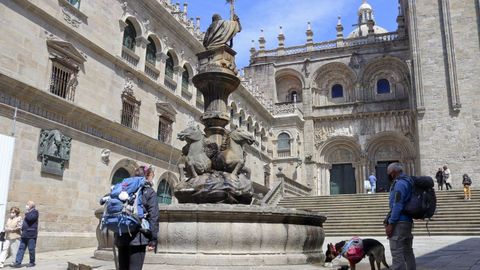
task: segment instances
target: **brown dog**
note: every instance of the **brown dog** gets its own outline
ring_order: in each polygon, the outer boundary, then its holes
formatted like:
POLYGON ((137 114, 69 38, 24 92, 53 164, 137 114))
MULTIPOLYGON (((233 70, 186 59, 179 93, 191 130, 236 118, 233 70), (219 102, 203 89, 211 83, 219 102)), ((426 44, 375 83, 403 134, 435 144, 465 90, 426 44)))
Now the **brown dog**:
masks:
MULTIPOLYGON (((361 254, 357 254, 357 258, 353 258, 349 256, 348 252, 344 252, 341 256, 345 257, 349 262, 351 270, 355 270, 355 265, 362 259, 366 256, 368 256, 370 262, 371 270, 375 270, 375 261, 378 269, 379 270, 381 269, 381 262, 388 268, 390 267, 386 262, 385 253, 385 249, 383 245, 378 241, 374 239, 361 239, 361 246, 362 252, 361 254)), ((330 262, 342 253, 343 248, 349 241, 342 241, 335 244, 335 246, 331 243, 327 245, 326 257, 325 262, 330 262)))

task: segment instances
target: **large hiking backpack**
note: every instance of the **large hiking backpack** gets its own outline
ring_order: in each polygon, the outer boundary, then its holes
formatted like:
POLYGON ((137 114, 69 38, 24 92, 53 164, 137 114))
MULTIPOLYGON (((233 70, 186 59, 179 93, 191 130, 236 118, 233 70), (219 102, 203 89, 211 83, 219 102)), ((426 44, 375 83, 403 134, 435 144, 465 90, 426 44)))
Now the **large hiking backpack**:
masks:
POLYGON ((133 177, 124 179, 121 183, 119 183, 113 186, 110 194, 103 198, 100 203, 105 204, 102 218, 101 229, 105 228, 121 235, 124 233, 130 233, 141 230, 142 220, 144 217, 144 210, 142 202, 142 198, 143 188, 145 184, 145 177, 133 177))
POLYGON ((406 204, 404 209, 404 213, 410 216, 414 219, 430 219, 434 215, 436 208, 436 197, 434 187, 434 183, 433 179, 429 176, 411 176, 414 183, 412 189, 412 194, 410 200, 406 204))

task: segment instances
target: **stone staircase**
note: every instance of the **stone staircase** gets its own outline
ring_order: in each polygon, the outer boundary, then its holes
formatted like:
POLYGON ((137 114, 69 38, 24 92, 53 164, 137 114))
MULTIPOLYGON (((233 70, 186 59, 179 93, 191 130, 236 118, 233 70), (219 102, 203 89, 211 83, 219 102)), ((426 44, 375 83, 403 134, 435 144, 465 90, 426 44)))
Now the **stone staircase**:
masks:
MULTIPOLYGON (((279 202, 278 206, 317 212, 324 214, 327 218, 324 227, 327 236, 384 236, 383 220, 388 210, 388 193, 378 193, 376 194, 357 194, 326 196, 288 197, 283 199, 279 202)), ((480 236, 480 231, 480 190, 472 190, 472 200, 466 202, 463 198, 463 190, 453 190, 451 191, 440 191, 436 192, 437 198, 437 209, 436 213, 428 224, 430 235, 471 235, 480 236)), ((426 227, 426 221, 415 220, 414 235, 428 235, 426 227)))

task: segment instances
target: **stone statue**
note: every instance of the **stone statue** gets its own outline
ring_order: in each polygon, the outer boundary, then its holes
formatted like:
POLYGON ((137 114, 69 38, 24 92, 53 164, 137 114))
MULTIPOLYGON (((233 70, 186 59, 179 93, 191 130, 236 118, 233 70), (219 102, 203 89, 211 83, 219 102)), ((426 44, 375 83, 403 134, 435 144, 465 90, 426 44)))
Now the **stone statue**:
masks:
POLYGON ((192 126, 180 132, 177 136, 178 139, 182 141, 186 141, 187 145, 182 148, 182 153, 184 157, 185 161, 186 169, 188 173, 191 178, 196 178, 200 175, 210 170, 212 165, 211 161, 207 155, 205 151, 205 136, 200 129, 196 126, 192 126))
POLYGON ((233 47, 233 38, 237 33, 241 31, 241 26, 239 17, 235 14, 233 17, 233 20, 223 20, 219 14, 214 14, 212 17, 212 22, 205 34, 203 43, 204 47, 208 50, 215 49, 224 45, 228 45, 229 47, 233 47))
POLYGON ((212 158, 213 160, 213 168, 216 170, 228 172, 232 174, 232 176, 236 176, 240 173, 245 172, 248 179, 250 175, 250 170, 244 167, 245 161, 245 153, 243 148, 244 144, 252 145, 255 141, 252 135, 243 128, 237 128, 226 135, 225 145, 222 147, 225 148, 212 158))

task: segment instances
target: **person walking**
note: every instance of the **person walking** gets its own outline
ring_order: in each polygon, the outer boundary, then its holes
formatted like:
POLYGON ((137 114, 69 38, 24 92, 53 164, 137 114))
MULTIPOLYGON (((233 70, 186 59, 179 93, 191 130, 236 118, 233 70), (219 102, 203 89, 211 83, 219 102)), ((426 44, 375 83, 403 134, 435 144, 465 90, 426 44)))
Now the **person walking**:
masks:
POLYGON ((443 190, 444 181, 443 176, 443 170, 442 168, 438 168, 438 170, 435 176, 436 179, 438 184, 438 190, 443 190))
POLYGON ((10 266, 17 268, 22 267, 21 263, 22 263, 25 251, 28 246, 29 253, 29 263, 27 267, 35 267, 35 252, 36 244, 38 233, 38 226, 39 212, 35 207, 35 203, 32 201, 28 201, 26 205, 26 211, 25 216, 22 223, 20 245, 16 257, 15 263, 10 266))
POLYGON ((444 165, 443 168, 443 178, 446 188, 446 190, 452 189, 451 180, 451 174, 450 169, 448 169, 447 165, 444 165))
POLYGON ((372 172, 369 177, 369 179, 371 187, 371 192, 372 194, 376 193, 376 185, 377 179, 374 173, 372 172))
POLYGON ((466 174, 464 174, 463 177, 462 183, 464 187, 464 199, 467 200, 471 200, 471 190, 470 188, 472 184, 472 181, 470 177, 466 174))
POLYGON ((135 170, 135 176, 145 177, 146 179, 142 194, 142 203, 146 213, 146 219, 150 226, 150 233, 147 234, 139 231, 130 233, 115 234, 115 244, 118 248, 119 270, 142 270, 146 251, 153 251, 157 244, 157 238, 159 227, 159 211, 157 195, 152 187, 153 185, 154 172, 152 167, 148 168, 144 166, 141 166, 135 170))
POLYGON ((10 257, 15 258, 19 247, 21 235, 22 219, 20 215, 20 209, 17 207, 11 207, 10 211, 10 215, 5 225, 5 238, 0 255, 0 268, 4 267, 6 259, 10 257))
POLYGON ((387 168, 388 177, 392 184, 390 189, 389 202, 390 211, 385 220, 385 232, 389 241, 392 258, 392 264, 391 269, 396 270, 416 270, 416 265, 415 256, 413 252, 413 237, 412 233, 413 225, 413 221, 412 217, 403 213, 404 208, 406 204, 410 199, 412 194, 412 189, 414 184, 412 178, 404 173, 402 164, 398 163, 392 163, 387 168))

